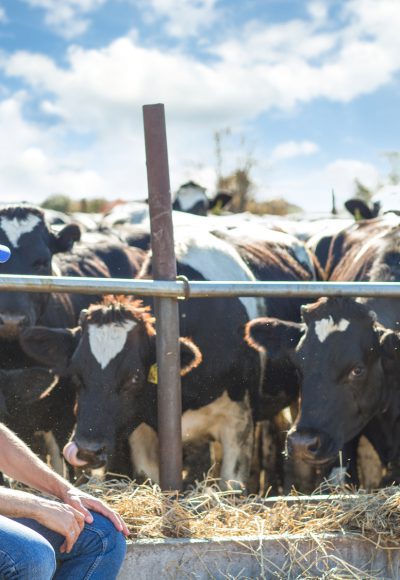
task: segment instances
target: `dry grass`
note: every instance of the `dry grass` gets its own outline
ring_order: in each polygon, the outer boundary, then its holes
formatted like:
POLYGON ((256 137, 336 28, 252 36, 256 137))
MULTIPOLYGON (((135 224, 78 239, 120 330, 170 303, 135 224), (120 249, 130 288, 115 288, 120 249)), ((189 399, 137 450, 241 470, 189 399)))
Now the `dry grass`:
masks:
POLYGON ((400 490, 396 487, 390 487, 371 493, 337 491, 324 499, 307 501, 294 494, 291 499, 276 497, 273 503, 257 496, 246 496, 236 491, 222 491, 215 480, 205 481, 183 494, 161 491, 158 486, 147 484, 138 485, 128 479, 113 479, 101 482, 93 479, 81 487, 86 491, 103 499, 123 516, 134 538, 207 538, 293 534, 314 534, 344 532, 351 532, 394 544, 400 541, 400 490))
MULTIPOLYGON (((262 498, 258 496, 246 496, 236 491, 222 491, 216 480, 206 480, 183 494, 161 491, 158 486, 147 484, 139 485, 129 479, 119 476, 104 482, 93 478, 79 488, 102 499, 122 515, 130 530, 132 540, 179 538, 218 539, 233 539, 237 547, 235 554, 256 558, 259 571, 256 579, 279 578, 303 579, 322 578, 326 580, 363 579, 374 580, 397 577, 397 569, 387 577, 378 568, 374 557, 380 552, 374 548, 389 551, 387 565, 391 566, 391 550, 400 550, 400 488, 392 486, 372 493, 358 492, 341 488, 332 489, 332 493, 319 499, 317 495, 302 498, 294 493, 291 497, 262 498), (336 537, 328 534, 344 534, 350 532, 371 543, 370 561, 363 562, 360 569, 350 563, 335 550, 336 537), (284 551, 284 562, 280 567, 262 546, 266 537, 275 538, 284 551), (253 542, 248 542, 245 536, 253 538, 253 542)), ((244 574, 223 576, 230 580, 244 580, 248 577, 244 574)), ((183 571, 170 577, 192 578, 183 571)), ((207 565, 199 554, 198 565, 206 569, 207 565)))
MULTIPOLYGON (((83 486, 84 490, 103 499, 123 516, 131 532, 132 539, 179 538, 233 538, 237 546, 236 552, 256 558, 260 572, 257 578, 323 578, 327 580, 346 579, 360 579, 377 580, 385 577, 377 567, 375 547, 386 550, 399 549, 400 537, 400 488, 392 487, 369 493, 357 492, 336 488, 329 496, 305 498, 298 496, 268 499, 257 496, 247 496, 235 491, 222 491, 214 479, 203 482, 184 494, 161 492, 158 486, 147 484, 139 485, 127 479, 116 479, 103 482, 91 480, 83 486), (328 534, 344 534, 348 531, 372 543, 371 561, 364 561, 359 569, 340 556, 335 548, 335 538, 328 534), (276 538, 285 553, 284 563, 279 567, 262 547, 264 539, 271 536, 276 538), (256 544, 244 540, 246 535, 257 539, 256 544)), ((243 580, 247 577, 241 574, 235 578, 243 580)))

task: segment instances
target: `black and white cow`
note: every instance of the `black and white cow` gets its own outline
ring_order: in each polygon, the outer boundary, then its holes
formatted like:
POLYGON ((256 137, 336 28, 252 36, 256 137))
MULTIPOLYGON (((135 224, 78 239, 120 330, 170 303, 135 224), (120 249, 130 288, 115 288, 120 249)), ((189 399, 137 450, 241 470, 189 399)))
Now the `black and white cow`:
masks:
MULTIPOLYGON (((181 186, 177 191, 172 206, 174 213, 174 225, 180 224, 183 217, 182 212, 198 216, 206 216, 211 213, 219 214, 220 210, 227 206, 232 198, 232 194, 224 190, 218 191, 213 198, 209 198, 206 193, 206 189, 194 182, 190 181, 181 186)), ((100 228, 109 228, 123 224, 144 225, 149 226, 149 207, 147 202, 143 201, 133 201, 119 204, 103 216, 99 224, 100 228)))
POLYGON ((232 199, 232 193, 228 191, 222 190, 218 191, 212 199, 207 196, 206 189, 195 182, 189 181, 181 186, 176 192, 173 204, 173 209, 177 211, 187 212, 201 216, 206 216, 208 212, 218 212, 224 208, 232 199))
MULTIPOLYGON (((384 464, 389 470, 388 479, 397 480, 400 455, 400 434, 397 423, 400 416, 399 383, 399 338, 397 332, 400 326, 399 298, 372 298, 360 300, 339 298, 331 298, 303 307, 303 324, 292 324, 276 319, 261 319, 251 322, 248 328, 249 341, 254 345, 262 345, 270 354, 293 365, 301 381, 301 411, 295 428, 288 437, 288 448, 296 455, 314 464, 329 463, 352 438, 364 434, 374 446, 384 464)), ((400 281, 400 227, 391 225, 384 227, 381 222, 369 225, 365 223, 349 232, 349 240, 342 232, 341 241, 347 248, 343 259, 334 268, 331 279, 350 281, 400 281)))
POLYGON ((346 201, 345 204, 346 209, 358 220, 363 219, 372 219, 388 212, 400 212, 400 185, 384 185, 374 194, 369 202, 366 201, 360 198, 352 198, 346 201))
MULTIPOLYGON (((150 437, 156 443, 155 429, 157 420, 155 394, 157 389, 148 384, 148 373, 155 360, 154 347, 148 320, 138 310, 136 314, 122 304, 116 303, 96 310, 96 316, 84 313, 79 330, 57 330, 37 328, 24 332, 23 345, 27 353, 43 363, 68 370, 78 377, 80 384, 78 392, 78 416, 74 439, 78 449, 77 456, 90 467, 113 457, 117 444, 117 434, 127 438, 136 426, 138 414, 152 434, 143 445, 139 443, 140 430, 134 431, 131 440, 135 467, 157 481, 158 477, 157 453, 150 443, 150 437)), ((222 443, 223 453, 221 479, 246 483, 249 471, 253 436, 253 417, 261 374, 259 356, 242 341, 245 324, 258 313, 263 312, 263 302, 254 298, 213 298, 208 300, 196 299, 180 302, 181 336, 190 336, 202 354, 203 362, 183 378, 183 405, 182 428, 184 441, 216 440, 222 443)), ((193 280, 220 279, 246 281, 255 280, 253 275, 232 246, 208 233, 190 231, 183 234, 180 230, 175 245, 179 273, 193 280)), ((144 277, 151 276, 151 262, 150 257, 141 272, 144 277)))
MULTIPOLYGON (((247 225, 227 230, 214 231, 215 234, 233 245, 258 281, 308 281, 321 279, 322 273, 315 262, 312 254, 300 240, 288 234, 255 225, 251 227, 247 225)), ((292 367, 271 358, 265 361, 264 379, 260 393, 260 404, 257 411, 257 420, 270 420, 281 410, 297 400, 298 392, 298 382, 293 375, 292 367)), ((303 296, 287 298, 268 297, 264 299, 264 307, 268 316, 276 317, 295 322, 300 321, 300 309, 302 304, 307 301, 303 296)))
MULTIPOLYGON (((23 205, 11 205, 0 208, 0 243, 11 247, 11 259, 1 267, 2 274, 16 274, 46 276, 55 275, 105 277, 135 277, 141 262, 142 253, 125 246, 117 241, 110 241, 105 237, 90 247, 84 243, 79 243, 81 235, 79 227, 75 224, 70 224, 55 233, 48 228, 42 210, 33 206, 23 205)), ((92 301, 92 297, 75 295, 17 292, 0 292, 0 339, 10 340, 17 337, 21 329, 38 323, 53 326, 72 326, 77 320, 80 310, 92 301)))
MULTIPOLYGON (((0 208, 0 242, 11 248, 11 258, 7 264, 2 265, 1 271, 5 274, 85 276, 111 277, 135 277, 140 266, 142 253, 116 242, 104 242, 90 248, 79 242, 80 230, 75 224, 69 224, 56 233, 48 228, 41 209, 28 205, 11 205, 0 208)), ((0 369, 13 371, 24 370, 27 378, 34 363, 21 349, 19 339, 22 330, 35 324, 53 327, 73 327, 77 322, 80 311, 94 300, 92 296, 49 293, 0 292, 0 369)), ((75 396, 67 381, 61 380, 49 390, 48 395, 35 401, 35 411, 21 413, 21 405, 7 404, 7 424, 26 440, 36 431, 49 431, 53 425, 56 437, 62 443, 72 430, 74 421, 73 408, 75 396)), ((19 380, 19 391, 13 394, 20 401, 27 400, 20 391, 22 384, 19 380)), ((44 380, 42 393, 46 392, 49 385, 44 380)), ((8 400, 13 400, 8 388, 8 400)), ((32 382, 36 378, 32 369, 32 382)), ((30 389, 28 379, 25 388, 30 389)), ((31 396, 29 404, 33 403, 31 396)))
POLYGON ((252 345, 268 349, 270 356, 283 357, 296 368, 301 385, 301 400, 300 411, 294 427, 288 434, 287 442, 289 454, 316 466, 323 467, 334 463, 343 447, 363 432, 374 446, 386 466, 397 460, 400 443, 400 434, 397 425, 400 414, 400 403, 397 373, 399 369, 399 354, 400 340, 398 334, 377 323, 375 314, 367 306, 349 298, 329 298, 303 308, 304 323, 290 324, 285 321, 265 318, 250 322, 248 329, 248 340, 252 345))

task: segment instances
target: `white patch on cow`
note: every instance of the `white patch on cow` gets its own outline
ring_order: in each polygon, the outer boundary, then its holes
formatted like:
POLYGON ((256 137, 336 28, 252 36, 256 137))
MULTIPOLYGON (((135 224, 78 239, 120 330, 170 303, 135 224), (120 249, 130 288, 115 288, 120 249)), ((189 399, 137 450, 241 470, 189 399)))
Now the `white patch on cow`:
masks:
POLYGON ((179 201, 180 207, 182 211, 187 211, 191 209, 199 202, 204 202, 208 208, 208 199, 203 188, 199 186, 188 186, 186 187, 181 187, 176 194, 176 200, 179 201))
POLYGON ((103 480, 105 478, 106 474, 106 470, 105 466, 94 469, 91 469, 91 476, 99 480, 103 480))
POLYGON ((4 217, 2 217, 0 223, 2 231, 3 230, 12 246, 17 247, 20 238, 23 234, 30 233, 41 221, 40 217, 32 214, 30 214, 24 219, 19 219, 15 218, 11 219, 4 217))
MULTIPOLYGON (((182 263, 198 271, 206 280, 215 281, 255 281, 255 277, 236 251, 231 245, 211 234, 200 229, 187 229, 183 227, 176 230, 175 241, 176 258, 182 263)), ((264 300, 259 298, 253 298, 239 297, 240 300, 246 309, 249 320, 265 315, 264 300)))
POLYGON ((60 267, 54 260, 54 258, 53 257, 52 266, 52 275, 55 276, 61 276, 62 274, 60 267))
POLYGON ((129 320, 121 324, 112 323, 101 326, 98 326, 94 324, 89 324, 89 341, 91 352, 103 370, 108 365, 110 361, 118 355, 122 350, 125 344, 129 332, 137 325, 133 320, 129 320))
POLYGON ((221 477, 222 481, 240 482, 245 484, 249 474, 253 441, 253 423, 248 394, 242 402, 234 402, 225 391, 220 397, 211 403, 197 410, 187 410, 182 417, 182 437, 184 443, 212 439, 218 441, 222 444, 223 452, 221 471, 221 477))
POLYGON ((149 218, 149 205, 143 202, 128 202, 126 203, 122 203, 116 206, 102 218, 101 222, 103 225, 111 227, 118 223, 125 223, 140 224, 149 218))
POLYGON ((325 318, 315 322, 315 331, 320 342, 323 343, 330 334, 334 332, 344 332, 348 327, 350 323, 349 321, 343 318, 336 324, 330 315, 329 318, 325 318))
POLYGON ((141 423, 131 434, 128 440, 129 442, 131 458, 134 469, 135 475, 143 475, 151 479, 153 483, 159 483, 159 451, 158 436, 154 429, 145 423, 141 423))

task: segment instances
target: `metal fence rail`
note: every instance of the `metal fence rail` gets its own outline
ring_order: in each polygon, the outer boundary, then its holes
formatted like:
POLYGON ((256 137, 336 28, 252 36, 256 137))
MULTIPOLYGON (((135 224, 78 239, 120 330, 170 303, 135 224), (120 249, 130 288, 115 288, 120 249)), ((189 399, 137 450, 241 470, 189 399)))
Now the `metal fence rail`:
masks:
POLYGON ((221 297, 260 297, 264 296, 277 297, 298 297, 317 298, 321 296, 348 296, 371 297, 400 298, 400 282, 267 282, 261 281, 249 282, 227 281, 164 281, 93 278, 13 275, 1 275, 0 280, 0 291, 10 291, 76 293, 91 295, 118 294, 127 295, 165 297, 182 299, 190 297, 194 298, 221 297))

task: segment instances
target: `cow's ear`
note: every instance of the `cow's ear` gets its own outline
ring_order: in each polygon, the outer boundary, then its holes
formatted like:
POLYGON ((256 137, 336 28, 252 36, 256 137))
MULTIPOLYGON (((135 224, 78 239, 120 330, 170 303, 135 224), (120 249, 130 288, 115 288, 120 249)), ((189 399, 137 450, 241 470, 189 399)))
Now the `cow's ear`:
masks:
POLYGON ((284 321, 274 318, 258 318, 247 323, 245 330, 245 340, 251 347, 262 352, 266 351, 270 357, 277 358, 295 349, 302 335, 302 324, 284 321))
POLYGON ((55 376, 48 368, 32 367, 24 369, 2 370, 1 375, 1 390, 4 395, 8 405, 13 408, 18 402, 28 406, 46 395, 55 384, 55 376))
POLYGON ((353 198, 348 200, 344 203, 346 209, 357 219, 370 219, 374 217, 373 213, 364 200, 362 200, 357 198, 353 198))
POLYGON ((72 248, 75 242, 79 241, 81 237, 81 231, 80 227, 76 224, 72 223, 67 225, 58 232, 51 234, 52 238, 51 250, 53 254, 70 251, 72 248))
MULTIPOLYGON (((197 346, 191 339, 183 337, 179 337, 180 349, 180 366, 181 370, 180 372, 181 376, 188 374, 202 362, 202 355, 200 350, 197 346)), ((148 344, 150 348, 146 355, 149 363, 152 367, 155 366, 156 360, 156 336, 155 334, 148 337, 149 341, 148 344)))
POLYGON ((79 342, 81 334, 81 328, 79 327, 72 329, 54 329, 36 326, 25 330, 21 333, 20 340, 21 345, 25 353, 40 363, 55 370, 60 373, 65 372, 68 367, 73 354, 79 342))
POLYGON ((179 338, 180 346, 180 359, 181 369, 180 373, 182 377, 190 372, 199 365, 202 361, 202 355, 200 350, 194 342, 187 338, 181 337, 179 338))

